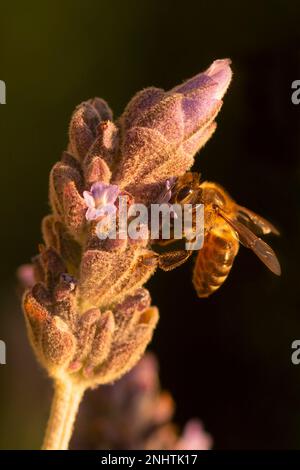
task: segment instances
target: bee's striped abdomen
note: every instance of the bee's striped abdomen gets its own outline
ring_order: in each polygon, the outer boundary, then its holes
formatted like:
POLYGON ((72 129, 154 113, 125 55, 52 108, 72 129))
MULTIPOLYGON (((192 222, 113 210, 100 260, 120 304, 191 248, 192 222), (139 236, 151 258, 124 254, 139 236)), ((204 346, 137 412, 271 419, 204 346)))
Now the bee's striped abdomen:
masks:
POLYGON ((207 297, 220 287, 226 279, 231 269, 235 257, 239 248, 239 242, 233 229, 222 219, 218 217, 217 223, 208 233, 205 238, 203 248, 198 252, 193 273, 193 284, 199 297, 207 297))

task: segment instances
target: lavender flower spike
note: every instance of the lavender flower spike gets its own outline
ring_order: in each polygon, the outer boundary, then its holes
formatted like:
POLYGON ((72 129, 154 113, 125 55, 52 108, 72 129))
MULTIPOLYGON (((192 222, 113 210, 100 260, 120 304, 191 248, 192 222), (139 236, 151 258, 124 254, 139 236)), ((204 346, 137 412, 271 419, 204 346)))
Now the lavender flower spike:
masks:
POLYGON ((184 175, 192 166, 195 154, 211 136, 216 126, 214 120, 222 105, 222 99, 231 79, 230 60, 217 60, 205 71, 169 91, 153 88, 144 89, 132 99, 119 119, 113 123, 112 113, 105 101, 99 98, 93 98, 77 106, 71 118, 67 150, 63 152, 60 160, 53 167, 50 174, 49 194, 51 213, 43 219, 42 228, 44 242, 34 260, 34 279, 30 279, 23 300, 24 313, 29 337, 37 357, 55 383, 55 396, 43 447, 45 449, 66 449, 73 429, 73 424, 82 395, 86 389, 113 382, 129 371, 140 359, 151 339, 159 317, 158 310, 152 306, 149 292, 143 286, 157 269, 157 257, 153 256, 152 241, 148 235, 135 241, 128 237, 124 240, 99 239, 94 221, 106 215, 108 206, 117 212, 121 208, 115 203, 119 193, 126 193, 131 204, 143 202, 148 206, 162 196, 165 203, 170 202, 173 178, 184 175))

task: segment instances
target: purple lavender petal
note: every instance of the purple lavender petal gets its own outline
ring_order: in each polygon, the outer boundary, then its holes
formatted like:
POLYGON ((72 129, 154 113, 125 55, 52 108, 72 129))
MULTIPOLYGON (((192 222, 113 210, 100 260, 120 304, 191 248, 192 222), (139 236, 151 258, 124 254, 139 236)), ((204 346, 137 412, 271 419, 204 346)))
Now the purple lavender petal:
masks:
POLYGON ((116 213, 116 206, 112 204, 106 204, 100 208, 95 210, 96 216, 96 218, 105 217, 109 217, 116 213))
POLYGON ((92 184, 91 191, 92 197, 94 198, 95 202, 95 206, 98 206, 102 201, 103 195, 105 191, 108 186, 104 183, 99 182, 92 184))
POLYGON ((118 196, 119 192, 119 187, 116 185, 109 185, 106 189, 103 196, 103 203, 106 204, 114 204, 118 196))
POLYGON ((88 208, 95 208, 95 201, 91 193, 87 191, 84 191, 83 193, 83 197, 88 208))
POLYGON ((88 208, 86 212, 86 216, 85 214, 87 220, 89 221, 96 220, 98 217, 97 209, 93 208, 88 208))

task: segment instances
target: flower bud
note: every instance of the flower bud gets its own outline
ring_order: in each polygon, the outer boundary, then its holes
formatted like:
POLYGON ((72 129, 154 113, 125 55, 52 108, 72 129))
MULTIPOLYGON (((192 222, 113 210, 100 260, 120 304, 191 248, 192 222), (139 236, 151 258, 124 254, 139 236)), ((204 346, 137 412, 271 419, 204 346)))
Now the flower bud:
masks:
POLYGON ((113 179, 133 194, 135 194, 135 188, 142 180, 144 184, 151 184, 167 179, 172 176, 178 176, 186 172, 193 163, 195 154, 206 142, 210 138, 216 127, 214 120, 222 105, 222 98, 231 80, 231 72, 229 59, 215 61, 207 70, 167 92, 155 88, 151 88, 141 91, 131 100, 120 119, 123 138, 121 145, 121 160, 117 171, 113 179))
POLYGON ((72 117, 69 130, 70 145, 69 146, 70 153, 80 160, 84 158, 86 154, 96 137, 97 133, 97 129, 101 121, 112 120, 112 114, 110 109, 105 101, 99 98, 95 98, 80 104, 76 109, 72 117))

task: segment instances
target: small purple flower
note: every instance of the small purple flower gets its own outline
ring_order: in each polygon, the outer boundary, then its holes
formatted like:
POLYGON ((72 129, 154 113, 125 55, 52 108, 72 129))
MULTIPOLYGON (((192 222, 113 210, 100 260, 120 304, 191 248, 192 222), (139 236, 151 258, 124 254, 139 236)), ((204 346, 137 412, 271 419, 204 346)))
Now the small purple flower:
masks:
POLYGON ((119 194, 119 187, 116 185, 112 185, 98 182, 93 184, 90 191, 84 191, 83 196, 86 204, 88 208, 86 212, 86 218, 88 221, 95 220, 108 216, 112 215, 116 210, 115 202, 119 194))
POLYGON ((17 276, 23 288, 29 288, 33 287, 36 281, 35 280, 34 269, 32 264, 23 264, 18 268, 17 272, 17 276))

